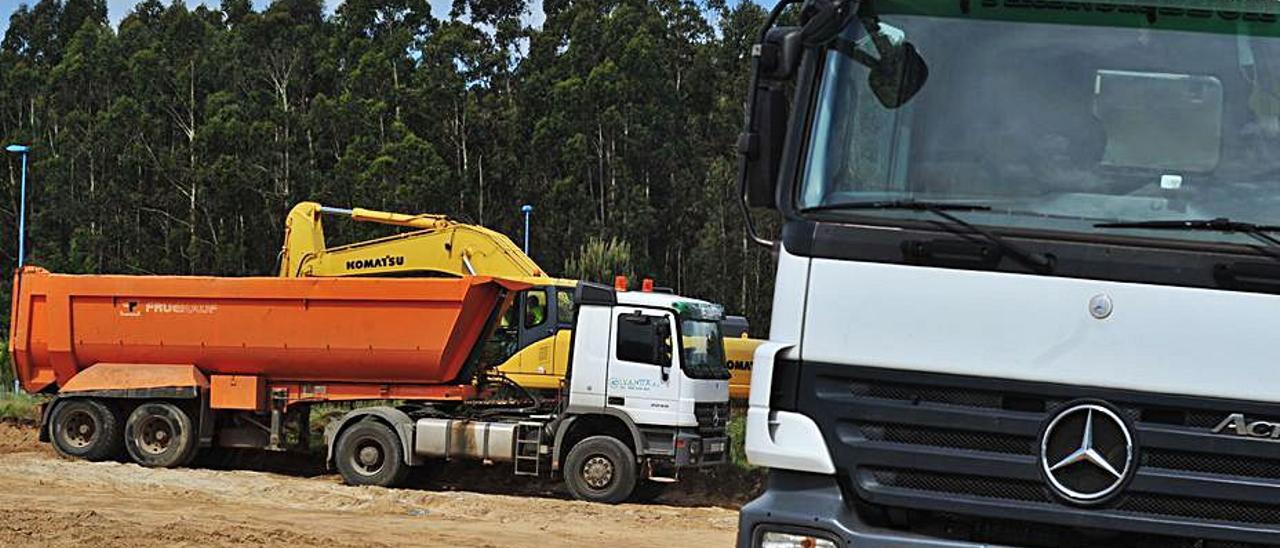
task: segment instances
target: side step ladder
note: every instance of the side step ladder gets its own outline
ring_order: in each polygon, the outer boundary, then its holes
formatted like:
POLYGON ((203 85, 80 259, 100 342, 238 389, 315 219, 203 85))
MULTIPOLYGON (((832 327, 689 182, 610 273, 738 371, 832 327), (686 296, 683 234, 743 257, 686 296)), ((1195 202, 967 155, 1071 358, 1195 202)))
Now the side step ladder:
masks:
POLYGON ((524 476, 540 476, 541 453, 543 430, 543 424, 535 422, 521 422, 516 425, 516 433, 514 463, 514 474, 524 476))

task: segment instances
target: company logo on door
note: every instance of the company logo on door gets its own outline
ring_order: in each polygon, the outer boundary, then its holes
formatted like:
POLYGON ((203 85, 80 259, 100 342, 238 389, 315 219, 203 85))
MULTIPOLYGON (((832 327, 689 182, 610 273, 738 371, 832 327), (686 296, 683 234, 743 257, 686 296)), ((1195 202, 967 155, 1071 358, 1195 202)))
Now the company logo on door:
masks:
POLYGON ((612 390, 623 390, 645 392, 662 387, 662 383, 652 379, 637 379, 609 378, 609 388, 612 390))

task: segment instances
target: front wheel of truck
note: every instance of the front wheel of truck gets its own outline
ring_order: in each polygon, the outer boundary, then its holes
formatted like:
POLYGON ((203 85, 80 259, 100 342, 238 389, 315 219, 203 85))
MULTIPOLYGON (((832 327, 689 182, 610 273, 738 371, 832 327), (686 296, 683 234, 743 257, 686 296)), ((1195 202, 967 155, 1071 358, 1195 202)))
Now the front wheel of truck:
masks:
POLYGON ((610 436, 600 435, 585 438, 571 448, 566 458, 564 472, 566 486, 574 497, 581 500, 611 504, 621 503, 628 499, 635 489, 637 481, 637 466, 636 459, 629 447, 619 440, 610 436))
POLYGON ((125 425, 124 439, 127 452, 134 462, 146 467, 169 468, 183 466, 193 459, 197 450, 198 435, 194 429, 193 422, 188 414, 175 404, 161 401, 152 401, 141 404, 130 413, 125 425))
POLYGON ((53 447, 60 454, 92 461, 98 461, 116 458, 120 454, 122 441, 120 422, 115 414, 105 403, 92 399, 66 399, 57 403, 51 414, 49 425, 49 432, 53 447))
POLYGON ((410 468, 405 462, 401 441, 395 431, 385 424, 374 420, 364 420, 349 427, 340 434, 335 445, 336 466, 345 482, 350 485, 375 485, 385 487, 393 487, 402 483, 407 477, 410 468))

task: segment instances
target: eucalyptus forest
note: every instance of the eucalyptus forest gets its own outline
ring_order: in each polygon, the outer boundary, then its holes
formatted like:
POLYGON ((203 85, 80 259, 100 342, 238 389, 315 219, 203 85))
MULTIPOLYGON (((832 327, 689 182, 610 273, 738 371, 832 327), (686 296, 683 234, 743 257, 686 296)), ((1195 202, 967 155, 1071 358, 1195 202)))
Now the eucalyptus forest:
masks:
MULTIPOLYGON (((258 9, 248 0, 223 0, 219 6, 145 0, 112 25, 104 0, 43 0, 16 8, 0 46, 0 139, 31 146, 27 261, 58 272, 251 276, 275 274, 286 212, 298 201, 405 212, 441 213, 523 239, 522 205, 532 205, 531 255, 550 274, 609 282, 616 273, 657 279, 657 285, 724 304, 729 312, 748 315, 757 334, 764 334, 771 295, 772 257, 747 242, 737 202, 735 141, 742 119, 751 44, 766 12, 755 3, 718 0, 544 0, 545 21, 533 26, 525 0, 455 0, 449 13, 433 13, 426 0, 349 0, 329 12, 321 0, 280 0, 258 9)), ((0 165, 0 263, 10 270, 16 265, 20 156, 6 153, 0 165)), ((329 243, 350 242, 392 233, 387 226, 328 221, 329 243)))

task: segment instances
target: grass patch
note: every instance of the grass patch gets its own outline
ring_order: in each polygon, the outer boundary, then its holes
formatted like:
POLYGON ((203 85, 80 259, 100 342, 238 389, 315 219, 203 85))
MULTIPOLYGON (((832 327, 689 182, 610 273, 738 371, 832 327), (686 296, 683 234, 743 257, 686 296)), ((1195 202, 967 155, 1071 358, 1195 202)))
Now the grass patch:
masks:
POLYGON ((748 462, 745 450, 746 413, 736 413, 734 417, 730 420, 727 427, 731 442, 730 445, 730 461, 735 467, 746 470, 755 469, 748 462))
POLYGON ((40 405, 44 402, 43 398, 22 393, 0 394, 0 419, 5 419, 27 421, 38 421, 40 417, 40 405))

